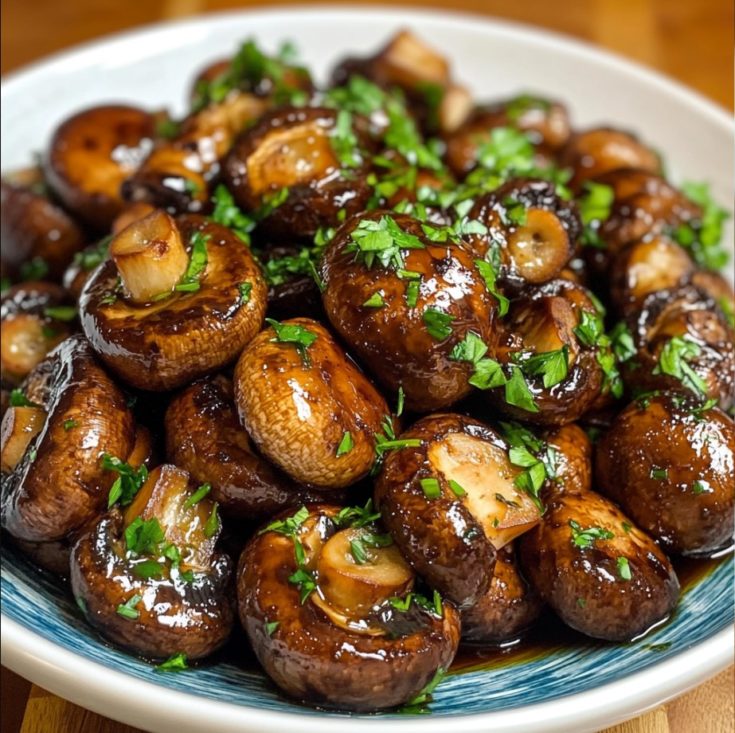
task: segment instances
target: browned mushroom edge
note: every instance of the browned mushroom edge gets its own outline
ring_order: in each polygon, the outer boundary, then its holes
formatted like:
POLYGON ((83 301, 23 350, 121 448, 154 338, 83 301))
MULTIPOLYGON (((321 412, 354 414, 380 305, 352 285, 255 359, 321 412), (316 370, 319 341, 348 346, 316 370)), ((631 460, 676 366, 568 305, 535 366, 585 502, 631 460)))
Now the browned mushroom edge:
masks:
POLYGON ((254 651, 267 673, 282 690, 308 704, 357 711, 369 711, 393 707, 411 701, 439 672, 447 670, 457 650, 460 632, 459 616, 453 605, 436 597, 428 602, 411 591, 413 576, 392 545, 367 550, 368 558, 359 565, 350 551, 343 554, 342 547, 349 537, 375 536, 373 528, 336 506, 316 505, 279 517, 251 540, 241 556, 238 572, 238 597, 240 618, 254 651), (334 607, 331 597, 354 600, 361 609, 344 618, 334 607))
POLYGON ((76 542, 71 559, 71 581, 73 593, 90 624, 109 640, 143 657, 160 659, 182 654, 193 660, 212 653, 226 642, 233 624, 234 610, 231 598, 231 562, 229 557, 214 549, 221 529, 215 506, 207 497, 198 497, 196 485, 185 471, 168 464, 154 470, 124 514, 116 507, 76 542))
POLYGON ((85 333, 96 351, 109 367, 130 384, 144 390, 173 389, 233 361, 260 327, 265 310, 267 288, 259 268, 248 249, 231 231, 201 217, 192 215, 176 220, 183 240, 190 243, 197 237, 205 240, 206 266, 200 276, 198 289, 192 292, 176 292, 160 302, 137 305, 130 302, 121 291, 115 263, 109 259, 90 276, 80 297, 80 316, 85 333))

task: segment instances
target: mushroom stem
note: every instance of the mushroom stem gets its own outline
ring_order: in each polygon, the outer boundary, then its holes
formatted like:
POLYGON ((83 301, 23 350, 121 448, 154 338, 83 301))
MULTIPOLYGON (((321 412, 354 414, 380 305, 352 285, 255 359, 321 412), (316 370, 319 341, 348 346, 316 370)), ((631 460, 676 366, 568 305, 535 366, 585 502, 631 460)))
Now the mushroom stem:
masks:
POLYGON ((452 84, 444 92, 438 110, 439 127, 442 132, 450 133, 456 130, 465 122, 473 108, 473 101, 470 93, 465 87, 452 84))
POLYGON ((11 472, 22 459, 30 443, 43 427, 46 417, 46 412, 40 407, 22 406, 24 407, 10 407, 3 418, 0 436, 0 459, 2 472, 11 472))
POLYGON ((143 218, 135 221, 116 235, 110 246, 110 255, 113 259, 128 295, 134 302, 145 303, 172 292, 186 271, 189 259, 181 238, 180 233, 173 218, 163 211, 157 210, 143 218))
POLYGON ((443 86, 447 85, 449 81, 449 66, 446 59, 425 44, 413 34, 407 31, 402 31, 393 37, 386 47, 376 56, 375 63, 379 74, 395 84, 404 84, 410 87, 414 87, 421 83, 431 83, 443 86))
POLYGON ((508 249, 520 276, 529 283, 539 284, 548 281, 564 268, 570 257, 569 236, 561 221, 553 212, 538 208, 527 209, 524 223, 518 226, 508 237, 508 249))
POLYGON ((321 599, 314 597, 315 602, 330 615, 326 605, 354 621, 358 620, 372 608, 393 596, 401 595, 410 589, 413 583, 413 573, 394 544, 377 548, 371 539, 376 535, 363 529, 347 529, 336 533, 324 545, 318 558, 317 569, 321 599))
POLYGON ((577 342, 574 330, 578 323, 578 317, 571 303, 563 297, 551 296, 531 305, 519 314, 514 320, 515 331, 521 337, 524 349, 539 353, 557 351, 566 345, 569 350, 568 360, 570 367, 576 360, 578 349, 577 342))

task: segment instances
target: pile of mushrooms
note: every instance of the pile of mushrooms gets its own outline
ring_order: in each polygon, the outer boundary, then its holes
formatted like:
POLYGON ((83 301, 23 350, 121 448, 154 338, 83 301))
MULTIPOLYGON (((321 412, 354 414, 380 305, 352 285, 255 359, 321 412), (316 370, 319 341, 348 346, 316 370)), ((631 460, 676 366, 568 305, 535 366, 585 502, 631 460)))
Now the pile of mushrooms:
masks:
POLYGON ((564 103, 527 94, 476 104, 439 53, 405 30, 371 56, 344 59, 320 89, 287 47, 268 55, 253 41, 198 73, 182 120, 163 111, 108 104, 81 110, 58 125, 38 167, 2 177, 2 404, 0 521, 14 547, 68 586, 87 622, 106 640, 174 673, 230 644, 244 658, 248 643, 266 674, 288 695, 308 705, 363 712, 400 708, 423 712, 461 645, 483 650, 542 634, 553 614, 581 635, 610 642, 633 642, 668 621, 679 600, 676 557, 714 558, 732 550, 735 501, 735 341, 732 286, 718 273, 728 258, 719 243, 725 216, 702 185, 674 186, 654 149, 628 131, 610 128, 575 129, 564 103))

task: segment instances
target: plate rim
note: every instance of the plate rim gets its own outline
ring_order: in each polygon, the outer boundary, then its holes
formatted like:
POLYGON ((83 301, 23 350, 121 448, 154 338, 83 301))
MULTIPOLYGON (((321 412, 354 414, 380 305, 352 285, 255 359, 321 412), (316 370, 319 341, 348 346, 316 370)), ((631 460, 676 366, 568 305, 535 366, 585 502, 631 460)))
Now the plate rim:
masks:
MULTIPOLYGON (((345 727, 364 729, 379 724, 387 731, 438 733, 450 726, 456 730, 482 731, 492 724, 496 730, 548 733, 593 729, 595 723, 615 724, 671 699, 726 668, 732 661, 735 642, 735 625, 730 625, 710 637, 639 672, 592 689, 540 703, 506 710, 431 718, 342 718, 299 714, 289 710, 275 711, 200 697, 148 681, 140 680, 90 660, 44 638, 2 613, 0 629, 2 663, 65 698, 101 714, 120 718, 118 709, 126 709, 125 722, 144 727, 155 725, 157 730, 174 729, 170 710, 187 709, 187 720, 183 724, 179 713, 176 731, 195 730, 216 724, 221 731, 250 730, 265 733, 335 731, 345 727), (135 709, 127 704, 134 693, 136 701, 135 709), (616 700, 614 711, 610 710, 610 700, 616 700)), ((276 8, 254 8, 203 14, 138 26, 93 39, 54 53, 3 75, 0 97, 3 101, 50 66, 78 63, 112 44, 148 39, 180 30, 255 17, 296 20, 304 16, 358 20, 361 15, 380 16, 393 21, 396 26, 410 25, 412 18, 474 29, 481 24, 493 32, 595 61, 654 86, 659 93, 676 98, 730 134, 732 120, 725 108, 655 70, 583 40, 535 26, 471 13, 392 6, 283 5, 276 8)))

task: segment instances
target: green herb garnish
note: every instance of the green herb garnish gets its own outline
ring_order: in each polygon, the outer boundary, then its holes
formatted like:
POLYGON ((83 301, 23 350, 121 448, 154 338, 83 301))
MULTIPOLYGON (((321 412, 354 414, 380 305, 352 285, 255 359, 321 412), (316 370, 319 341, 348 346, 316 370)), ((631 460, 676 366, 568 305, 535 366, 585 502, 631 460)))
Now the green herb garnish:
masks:
POLYGON ((305 366, 310 366, 310 360, 307 349, 318 339, 317 334, 298 324, 294 324, 282 323, 270 318, 265 318, 266 322, 274 329, 276 336, 270 342, 294 345, 300 355, 305 366))
POLYGON ((614 534, 610 530, 594 526, 584 529, 574 520, 570 519, 568 523, 571 529, 572 541, 573 545, 581 549, 589 549, 594 545, 595 541, 602 540, 608 540, 614 538, 614 534))
POLYGON ((116 611, 118 615, 131 620, 136 620, 140 616, 139 611, 135 608, 142 599, 142 596, 135 594, 124 603, 118 605, 116 611))
POLYGON ((175 286, 175 290, 181 292, 194 292, 200 289, 200 280, 206 268, 208 259, 207 248, 207 244, 210 239, 210 235, 205 235, 200 231, 196 231, 191 238, 191 252, 189 262, 186 270, 179 283, 175 286))
POLYGON ((628 581, 632 579, 632 572, 629 563, 628 559, 624 557, 618 557, 616 561, 618 573, 619 577, 623 580, 628 581))
POLYGON ((135 468, 116 457, 105 453, 101 460, 101 466, 104 470, 115 471, 118 475, 111 487, 108 497, 108 509, 118 502, 122 507, 130 504, 148 477, 148 468, 144 465, 135 468))
POLYGON ((435 308, 427 308, 424 312, 422 318, 429 334, 437 341, 445 341, 453 333, 451 324, 454 320, 454 316, 451 315, 435 308))
POLYGON ((350 431, 346 431, 343 436, 337 448, 336 457, 340 457, 352 451, 354 446, 354 442, 350 431))
POLYGON ((188 669, 187 659, 187 655, 183 653, 177 653, 162 663, 156 666, 156 669, 160 671, 179 671, 188 669))

